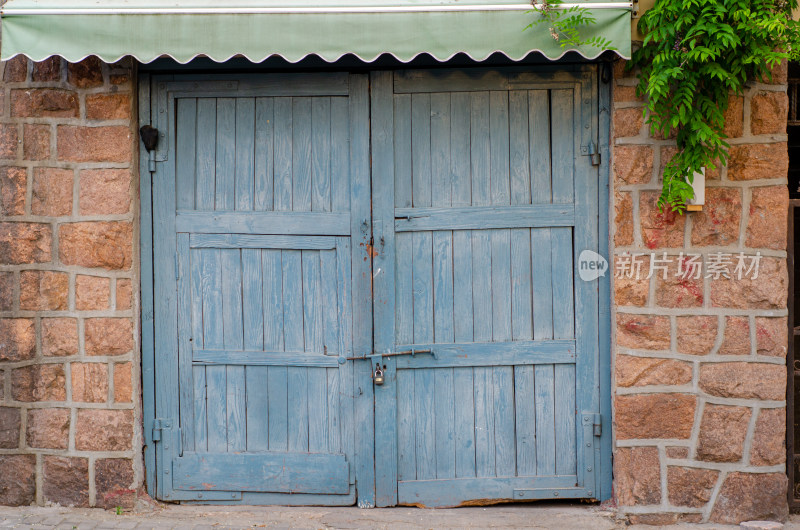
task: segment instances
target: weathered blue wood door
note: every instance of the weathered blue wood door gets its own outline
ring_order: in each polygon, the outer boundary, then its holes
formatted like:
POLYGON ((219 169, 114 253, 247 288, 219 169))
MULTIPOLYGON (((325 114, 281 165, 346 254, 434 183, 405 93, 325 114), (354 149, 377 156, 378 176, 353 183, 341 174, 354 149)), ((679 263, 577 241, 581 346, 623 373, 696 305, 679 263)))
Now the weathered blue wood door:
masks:
MULTIPOLYGON (((355 426, 372 422, 372 395, 350 357, 371 352, 371 316, 367 251, 369 231, 368 96, 366 76, 341 74, 293 75, 156 78, 154 110, 161 136, 154 179, 154 216, 157 400, 158 496, 163 499, 286 504, 354 504, 357 466, 370 470, 361 476, 372 477, 372 430, 357 435, 355 426)), ((371 483, 363 489, 368 505, 374 490, 371 483)))
POLYGON ((597 282, 584 282, 577 277, 576 260, 582 249, 598 250, 597 169, 586 155, 597 138, 597 107, 592 70, 558 68, 537 70, 409 71, 372 75, 374 266, 375 350, 379 353, 421 352, 384 357, 386 384, 376 388, 376 484, 378 505, 454 506, 474 502, 596 496, 595 476, 599 422, 597 282))

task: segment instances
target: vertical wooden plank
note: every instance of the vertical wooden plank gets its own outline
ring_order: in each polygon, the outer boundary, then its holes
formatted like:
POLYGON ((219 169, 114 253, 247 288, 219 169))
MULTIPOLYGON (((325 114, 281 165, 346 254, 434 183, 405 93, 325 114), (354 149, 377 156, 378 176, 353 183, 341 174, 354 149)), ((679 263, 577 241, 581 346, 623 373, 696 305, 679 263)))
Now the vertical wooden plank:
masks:
POLYGON ((333 97, 331 101, 331 198, 333 211, 348 211, 350 207, 350 168, 349 117, 348 98, 342 97, 333 97))
POLYGON ((312 453, 323 453, 328 451, 329 443, 328 439, 329 427, 328 390, 328 374, 326 368, 307 368, 308 394, 308 451, 312 453))
POLYGON ((456 460, 455 465, 456 478, 470 478, 476 476, 475 427, 475 412, 473 390, 474 386, 473 375, 473 368, 454 368, 453 382, 454 392, 454 417, 455 447, 456 460))
POLYGON ((491 201, 490 172, 490 126, 489 103, 489 92, 472 92, 470 96, 471 102, 470 133, 471 144, 470 149, 470 155, 472 171, 472 205, 489 205, 491 201))
MULTIPOLYGON (((203 250, 202 255, 203 260, 202 269, 204 347, 210 349, 220 349, 224 347, 224 343, 222 315, 222 297, 220 251, 216 249, 203 250)), ((223 452, 227 450, 227 411, 226 366, 207 366, 206 371, 206 378, 207 396, 214 396, 214 399, 207 399, 208 447, 209 451, 223 452)))
MULTIPOLYGON (((304 352, 304 324, 303 311, 305 303, 303 289, 302 250, 282 250, 282 259, 284 324, 284 336, 286 352, 304 352)), ((308 384, 306 368, 300 367, 287 367, 287 373, 288 435, 288 450, 293 451, 308 451, 308 384)))
POLYGON ((492 341, 501 342, 511 340, 512 336, 511 329, 512 323, 511 268, 510 235, 510 230, 491 230, 491 285, 492 307, 492 341))
POLYGON ((550 203, 552 199, 551 172, 550 105, 548 90, 534 90, 528 92, 528 114, 531 186, 532 204, 550 203))
POLYGON ((574 91, 567 89, 551 90, 551 115, 559 118, 552 121, 551 128, 552 140, 552 169, 553 203, 572 203, 575 197, 574 188, 574 138, 576 134, 573 121, 573 107, 574 91))
POLYGON ((320 303, 322 311, 323 343, 322 351, 327 355, 338 355, 341 351, 339 345, 339 335, 340 329, 338 309, 339 305, 337 283, 337 277, 336 250, 323 250, 319 252, 321 287, 321 294, 320 303))
POLYGON ((188 233, 178 233, 176 242, 178 267, 177 288, 178 338, 178 372, 180 412, 180 425, 183 432, 183 450, 194 450, 194 389, 192 379, 192 325, 191 282, 191 253, 188 233))
POLYGON ((412 142, 412 121, 411 108, 412 102, 410 94, 398 94, 393 96, 394 116, 394 128, 393 132, 394 152, 398 154, 394 158, 394 206, 400 208, 412 207, 412 166, 411 162, 412 142))
POLYGON ((532 277, 531 268, 531 246, 530 229, 512 229, 510 234, 511 256, 511 313, 512 317, 511 330, 511 339, 516 340, 531 340, 533 336, 533 296, 531 284, 532 277))
POLYGON ((261 253, 262 285, 263 295, 263 312, 264 348, 268 351, 284 351, 283 327, 284 317, 282 259, 281 250, 273 249, 263 249, 261 253))
POLYGON ((273 98, 257 98, 255 106, 254 175, 254 209, 258 211, 273 210, 273 98))
POLYGON ((273 168, 274 210, 279 211, 292 211, 293 165, 293 125, 292 98, 274 98, 274 123, 273 128, 274 140, 274 164, 273 168))
MULTIPOLYGON (((245 350, 260 351, 264 349, 264 323, 265 313, 263 303, 261 249, 241 249, 242 284, 243 330, 243 342, 245 350)), ((268 311, 275 311, 273 307, 268 311)))
POLYGON ((495 471, 498 476, 515 476, 516 470, 515 406, 514 393, 514 367, 508 366, 497 366, 493 368, 494 404, 495 452, 495 471))
POLYGON ((206 372, 206 366, 196 366, 192 369, 194 405, 194 450, 200 452, 206 452, 208 448, 207 403, 206 372))
POLYGON ((396 267, 395 280, 395 328, 396 344, 414 344, 414 296, 412 260, 412 232, 395 234, 396 249, 395 254, 396 267))
POLYGON ((491 266, 491 250, 490 233, 486 230, 475 230, 471 232, 472 240, 472 280, 473 302, 473 334, 475 342, 492 342, 492 337, 493 312, 492 303, 491 266))
POLYGON ((501 205, 510 205, 509 151, 508 91, 492 91, 490 95, 490 144, 491 190, 492 204, 501 205))
POLYGON ((215 209, 220 210, 233 210, 235 203, 235 156, 236 148, 235 124, 236 114, 235 109, 237 101, 233 98, 217 98, 217 105, 216 162, 215 166, 216 184, 215 209))
POLYGON ((531 242, 531 258, 533 294, 533 332, 535 340, 553 339, 553 295, 551 251, 551 228, 532 228, 530 232, 531 242))
POLYGON ((576 465, 576 457, 577 453, 576 438, 575 367, 570 364, 559 364, 554 366, 554 387, 559 389, 559 399, 554 402, 555 420, 556 474, 563 475, 575 474, 577 472, 576 465))
POLYGON ((459 342, 472 342, 474 338, 473 329, 473 294, 472 259, 472 239, 470 231, 454 231, 452 236, 453 268, 453 281, 454 287, 453 296, 454 318, 454 341, 459 342))
POLYGON ((326 403, 327 411, 327 451, 333 453, 342 453, 343 449, 341 441, 342 433, 340 429, 341 422, 340 405, 340 378, 339 369, 334 369, 330 368, 326 369, 327 383, 326 403))
POLYGON ((177 162, 175 166, 176 174, 176 196, 178 209, 193 209, 195 198, 196 151, 197 99, 191 98, 182 98, 177 100, 176 149, 177 162))
POLYGON ((489 367, 475 367, 474 373, 475 435, 476 471, 478 477, 496 477, 495 466, 495 455, 494 398, 493 369, 489 367))
POLYGON ((246 366, 245 370, 246 382, 246 447, 248 452, 259 451, 265 451, 269 450, 268 417, 269 376, 268 378, 269 367, 264 366, 246 366))
POLYGON ((397 449, 398 453, 397 476, 398 481, 416 480, 417 476, 416 436, 415 383, 414 370, 400 370, 396 372, 397 384, 397 449))
POLYGON ((331 211, 330 167, 331 159, 331 118, 330 97, 314 97, 312 102, 312 211, 331 211))
POLYGON ((509 121, 510 161, 511 205, 525 205, 531 203, 530 145, 529 140, 529 127, 528 118, 529 112, 527 91, 510 91, 509 96, 509 121))
POLYGON ((456 478, 456 460, 454 390, 453 368, 433 369, 435 381, 434 389, 435 395, 435 434, 436 478, 443 479, 456 478))
POLYGON ((310 211, 312 203, 311 177, 312 169, 311 142, 312 129, 311 98, 293 98, 292 112, 293 124, 292 152, 293 156, 293 170, 292 211, 310 211))
POLYGON ((414 404, 415 414, 416 450, 416 470, 417 480, 434 479, 436 474, 435 411, 434 404, 435 397, 434 388, 435 381, 432 369, 416 369, 414 371, 415 383, 414 404))
POLYGON ((208 425, 207 434, 209 452, 226 452, 228 448, 227 437, 227 411, 226 366, 206 366, 207 407, 207 421, 208 425))
MULTIPOLYGON (((341 355, 348 356, 353 354, 352 340, 353 332, 351 301, 351 253, 349 237, 338 237, 337 241, 336 256, 336 270, 338 302, 338 311, 341 321, 339 337, 339 351, 341 355)), ((338 398, 340 419, 341 445, 341 450, 351 461, 355 461, 354 391, 355 387, 354 378, 354 361, 339 365, 338 372, 339 387, 338 398)), ((352 485, 355 481, 355 466, 351 466, 350 477, 352 485)))
POLYGON ((536 436, 537 475, 554 475, 556 470, 555 453, 555 410, 554 387, 554 370, 553 365, 537 365, 534 369, 535 380, 536 436))
POLYGON ((413 301, 414 343, 432 343, 434 338, 433 329, 433 290, 432 267, 432 237, 431 232, 413 232, 412 238, 413 301))
MULTIPOLYGON (((220 249, 220 261, 222 273, 222 304, 223 342, 226 349, 239 350, 243 349, 242 269, 240 249, 220 249)), ((246 447, 245 377, 245 368, 241 366, 226 366, 227 451, 243 451, 246 447)))
POLYGON ((216 121, 217 111, 215 98, 199 98, 197 101, 196 144, 196 187, 195 208, 199 210, 213 210, 215 203, 215 174, 216 132, 217 128, 216 121))
POLYGON ((412 95, 411 122, 411 132, 412 184, 412 201, 414 207, 425 207, 431 205, 431 104, 430 94, 421 93, 412 95))
POLYGON ((236 102, 235 139, 235 209, 240 210, 252 210, 254 203, 254 166, 255 144, 255 98, 237 98, 236 102))
POLYGON ((516 424, 516 440, 517 476, 535 476, 537 471, 536 462, 536 422, 534 376, 534 367, 530 365, 514 367, 514 389, 516 424))
MULTIPOLYGON (((191 252, 191 293, 192 315, 192 335, 194 348, 200 349, 204 347, 203 316, 203 272, 204 254, 207 250, 198 249, 191 252)), ((194 422, 195 428, 194 439, 195 451, 208 451, 207 427, 206 382, 206 371, 205 366, 197 366, 192 369, 194 392, 194 422)))
MULTIPOLYGON (((309 250, 302 250, 302 284, 304 335, 304 351, 310 353, 321 354, 323 350, 324 326, 323 328, 320 265, 320 258, 319 251, 309 250)), ((297 368, 298 372, 305 372, 307 390, 306 420, 308 425, 307 440, 309 452, 324 452, 327 447, 327 433, 328 421, 327 400, 325 395, 327 387, 327 377, 326 370, 322 368, 309 368, 305 369, 297 368)))
POLYGON ((452 177, 452 206, 466 206, 471 204, 471 183, 470 126, 471 106, 469 93, 450 93, 451 113, 450 142, 451 155, 450 157, 452 177))
POLYGON ((454 342, 454 300, 452 232, 444 231, 433 232, 433 255, 434 329, 434 342, 439 343, 454 342))
POLYGON ((430 116, 431 186, 432 191, 430 203, 434 206, 450 206, 452 193, 450 130, 451 113, 449 93, 438 93, 430 95, 430 116))
POLYGON ((574 338, 574 318, 575 320, 573 289, 573 245, 572 228, 568 227, 550 228, 551 236, 551 249, 552 261, 551 270, 556 272, 552 278, 553 304, 553 338, 558 339, 574 338))
POLYGON ((288 368, 273 366, 268 368, 268 421, 269 451, 288 451, 288 368))

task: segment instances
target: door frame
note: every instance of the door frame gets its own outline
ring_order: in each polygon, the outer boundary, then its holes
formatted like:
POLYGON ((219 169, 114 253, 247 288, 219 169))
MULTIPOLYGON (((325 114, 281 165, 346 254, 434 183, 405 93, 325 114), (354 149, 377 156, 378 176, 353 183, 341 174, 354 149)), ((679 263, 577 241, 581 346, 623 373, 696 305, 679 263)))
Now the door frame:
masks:
MULTIPOLYGON (((154 496, 158 490, 156 455, 152 427, 156 417, 156 392, 153 247, 153 207, 151 161, 149 153, 137 142, 139 150, 140 212, 141 345, 142 426, 143 430, 145 484, 148 492, 154 496)), ((612 497, 612 490, 611 323, 611 284, 610 273, 598 278, 599 403, 604 425, 597 449, 596 466, 597 499, 603 501, 612 497)), ((610 83, 602 80, 610 78, 611 62, 580 62, 585 68, 595 64, 602 74, 597 76, 598 134, 598 147, 601 157, 597 198, 600 218, 598 238, 600 254, 609 258, 609 229, 611 221, 609 180, 610 168, 610 83)), ((198 66, 156 63, 151 70, 143 64, 135 74, 138 87, 138 127, 151 124, 151 95, 154 91, 154 76, 165 73, 183 74, 196 71, 198 66)), ((363 399, 359 403, 371 405, 360 410, 364 422, 373 424, 374 429, 358 442, 362 455, 371 456, 374 464, 374 431, 381 426, 379 418, 374 417, 373 385, 365 385, 363 399)), ((358 505, 363 508, 375 506, 375 467, 365 465, 366 457, 357 468, 357 478, 362 486, 358 493, 358 505), (372 488, 363 488, 364 484, 372 484, 372 488)), ((264 73, 264 68, 249 64, 240 75, 247 76, 250 71, 264 73)), ((514 63, 534 70, 543 68, 542 62, 514 63)), ((362 372, 371 374, 371 362, 358 360, 362 372)), ((370 79, 372 83, 380 82, 381 74, 377 68, 371 71, 370 79)), ((382 147, 373 133, 370 155, 382 147)), ((490 61, 484 61, 475 67, 499 66, 490 61)), ((301 63, 289 66, 291 70, 308 69, 301 63)), ((547 62, 552 67, 566 66, 573 63, 547 62)), ((226 70, 226 65, 213 64, 213 69, 226 70)), ((390 71, 391 66, 381 65, 382 71, 390 71)), ((371 108, 367 120, 376 115, 371 108)), ((398 63, 397 69, 411 67, 398 63)), ((444 62, 440 68, 453 67, 444 62)), ((337 67, 335 63, 322 71, 337 67)), ((463 69, 470 66, 457 65, 463 69)))

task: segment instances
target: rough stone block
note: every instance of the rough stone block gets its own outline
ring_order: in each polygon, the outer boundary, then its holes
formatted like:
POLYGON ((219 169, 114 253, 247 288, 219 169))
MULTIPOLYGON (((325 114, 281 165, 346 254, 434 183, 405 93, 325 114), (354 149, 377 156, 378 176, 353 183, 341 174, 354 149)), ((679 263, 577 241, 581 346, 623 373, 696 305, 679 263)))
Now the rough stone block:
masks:
POLYGON ((781 357, 786 358, 788 342, 788 329, 787 318, 778 318, 756 317, 756 351, 758 355, 781 357))
POLYGON ((733 316, 727 316, 725 322, 725 329, 723 337, 723 341, 718 352, 721 355, 749 355, 751 352, 751 345, 749 320, 747 317, 733 316))
POLYGON ((682 385, 692 382, 692 367, 690 363, 676 360, 622 355, 617 355, 615 364, 617 387, 633 387, 653 385, 682 385))
POLYGON ((8 216, 25 215, 25 206, 27 183, 27 169, 23 167, 7 167, 0 167, 0 208, 1 206, 0 214, 8 216))
POLYGON ((57 56, 52 56, 40 62, 33 63, 32 80, 35 82, 50 82, 59 81, 61 78, 61 57, 57 56))
POLYGON ((110 279, 105 277, 97 277, 93 276, 77 275, 75 282, 76 309, 81 310, 97 310, 108 309, 110 306, 110 279))
POLYGON ((729 406, 706 404, 701 423, 696 458, 701 461, 724 462, 738 462, 742 460, 744 443, 752 411, 749 407, 729 406))
POLYGON ((126 509, 133 509, 135 501, 134 477, 131 459, 100 459, 95 462, 96 506, 107 509, 111 509, 120 506, 126 509))
POLYGON ((786 448, 785 444, 786 432, 786 409, 782 408, 775 409, 761 409, 757 418, 751 446, 750 464, 756 466, 768 466, 782 464, 786 461, 786 448))
POLYGON ((729 138, 741 137, 743 134, 743 108, 744 98, 740 96, 731 96, 729 99, 729 105, 724 114, 724 126, 723 133, 729 138))
POLYGON ((50 88, 27 89, 11 90, 11 113, 13 117, 79 118, 79 97, 74 91, 50 88))
POLYGON ((80 402, 86 402, 99 403, 108 401, 108 389, 109 385, 108 376, 108 366, 103 363, 71 363, 72 397, 73 401, 80 402))
POLYGON ((786 372, 786 367, 781 365, 760 363, 736 362, 702 364, 700 368, 699 381, 700 388, 708 394, 721 397, 750 399, 773 400, 785 400, 786 372))
POLYGON ((742 211, 742 203, 741 190, 734 188, 715 188, 711 187, 706 189, 706 203, 702 211, 692 213, 692 225, 691 244, 697 246, 730 246, 738 244, 740 223, 742 211))
POLYGON ((131 100, 129 94, 113 93, 115 94, 95 94, 86 96, 86 118, 92 120, 101 120, 130 119, 131 115, 131 100))
POLYGON ((91 88, 101 86, 104 84, 102 64, 101 60, 95 56, 89 56, 80 62, 68 64, 68 74, 67 78, 69 83, 79 88, 91 88))
POLYGON ((0 467, 3 471, 0 475, 0 505, 13 506, 26 506, 35 502, 36 482, 36 455, 0 455, 0 467))
POLYGON ((73 181, 74 175, 72 170, 56 168, 34 168, 31 209, 34 215, 53 216, 66 216, 72 214, 73 188, 73 181))
POLYGON ((615 487, 617 494, 617 502, 622 506, 631 506, 661 504, 661 486, 658 448, 654 447, 617 448, 615 453, 614 466, 615 487))
POLYGON ((133 350, 133 329, 131 320, 127 318, 90 318, 85 320, 85 344, 86 354, 91 356, 102 355, 112 356, 125 354, 133 350))
POLYGON ((49 159, 50 155, 50 136, 51 134, 49 125, 29 124, 25 124, 23 128, 23 156, 25 160, 36 161, 49 159))
POLYGON ((688 439, 691 434, 697 402, 696 396, 687 394, 671 393, 658 393, 654 394, 642 394, 620 395, 615 398, 615 419, 617 439, 688 439))
POLYGON ((16 159, 19 145, 19 132, 17 124, 10 123, 12 124, 0 124, 0 158, 5 159, 16 159))
POLYGON ((27 416, 27 426, 26 435, 27 445, 32 448, 51 449, 67 449, 69 444, 70 412, 68 409, 29 409, 27 416))
POLYGON ((718 318, 715 316, 686 316, 684 317, 677 317, 677 351, 682 354, 701 355, 708 355, 712 350, 717 338, 718 318))
POLYGON ((632 198, 630 192, 616 192, 614 205, 615 211, 614 225, 616 228, 614 235, 614 242, 616 246, 628 246, 633 245, 633 211, 632 198))
POLYGON ((132 449, 133 421, 132 410, 112 410, 88 409, 78 411, 75 433, 75 441, 76 449, 83 451, 123 451, 132 449))
POLYGON ((116 363, 113 365, 114 369, 113 381, 114 379, 114 402, 119 403, 131 403, 133 390, 131 363, 116 363))
POLYGON ((12 310, 14 302, 14 274, 10 272, 0 272, 0 311, 8 311, 12 310))
POLYGON ((61 224, 59 231, 59 256, 62 262, 69 265, 77 265, 85 267, 129 270, 132 264, 133 236, 132 226, 130 222, 82 222, 76 223, 61 224))
POLYGON ((20 275, 20 308, 24 310, 66 310, 68 306, 69 277, 67 273, 48 271, 22 271, 20 275))
POLYGON ((712 492, 720 473, 714 470, 691 468, 687 467, 669 466, 667 470, 667 486, 669 503, 674 506, 682 506, 696 508, 704 507, 711 497, 712 492))
POLYGON ((26 81, 28 68, 28 58, 21 55, 19 55, 5 62, 4 67, 4 73, 3 80, 10 83, 26 81))
POLYGON ((16 362, 34 358, 36 347, 36 343, 34 323, 33 319, 9 318, 4 318, 0 320, 0 361, 5 361, 16 362))
POLYGON ((785 526, 781 523, 773 521, 748 521, 740 523, 739 528, 741 530, 782 530, 785 526))
POLYGON ((131 203, 131 171, 126 169, 94 169, 80 171, 80 195, 79 199, 81 215, 108 214, 124 214, 129 212, 131 203))
POLYGON ((127 310, 132 308, 132 284, 130 279, 117 279, 116 286, 116 306, 117 310, 127 310))
POLYGON ((42 320, 42 351, 44 356, 68 356, 78 354, 78 337, 77 320, 73 318, 46 318, 42 320))
POLYGON ((681 446, 677 446, 673 447, 666 447, 666 454, 668 458, 679 459, 684 459, 688 458, 689 454, 689 448, 681 446))
POLYGON ((788 288, 788 278, 785 258, 761 257, 759 266, 758 277, 753 279, 754 274, 744 275, 739 279, 732 273, 730 278, 711 279, 711 301, 713 306, 746 309, 782 309, 786 307, 788 288))
POLYGON ((648 145, 623 145, 625 146, 614 146, 614 171, 618 185, 625 184, 640 184, 650 182, 652 179, 654 163, 654 155, 653 148, 648 145))
POLYGON ((39 223, 22 223, 0 222, 0 264, 23 264, 42 263, 51 261, 52 233, 50 225, 39 223))
MULTIPOLYGON (((704 300, 704 281, 702 277, 702 271, 699 275, 694 272, 696 268, 703 269, 700 260, 691 261, 687 255, 669 256, 670 262, 666 264, 667 269, 666 278, 662 271, 653 271, 656 279, 656 305, 663 307, 674 307, 679 308, 702 307, 704 300)), ((662 255, 657 258, 662 259, 662 255)))
POLYGON ((12 383, 11 389, 13 398, 18 401, 28 402, 61 401, 66 400, 66 379, 63 364, 40 364, 19 368, 13 370, 11 375, 12 383))
POLYGON ((788 155, 786 142, 767 144, 752 144, 732 145, 729 151, 728 170, 728 178, 735 181, 748 180, 786 178, 788 170, 788 155))
POLYGON ((728 474, 721 488, 710 516, 710 522, 729 524, 736 524, 746 521, 762 519, 769 519, 782 521, 786 519, 788 515, 787 493, 788 479, 784 473, 755 473, 733 472, 728 474))
POLYGON ((751 100, 751 131, 753 135, 764 134, 785 134, 786 130, 788 111, 788 97, 786 92, 761 91, 754 95, 751 100))
POLYGON ((619 346, 643 350, 665 350, 670 348, 670 325, 668 317, 657 316, 637 315, 617 313, 617 342, 619 346))
POLYGON ((624 108, 622 109, 616 109, 613 114, 613 133, 615 138, 639 136, 644 122, 643 108, 624 108))
POLYGON ((89 507, 89 477, 88 458, 68 458, 56 456, 45 456, 43 463, 43 494, 45 501, 59 504, 63 506, 84 507, 89 507))
POLYGON ((746 236, 746 246, 754 248, 766 248, 780 250, 785 250, 787 241, 787 218, 789 197, 787 185, 753 188, 749 211, 746 236))
POLYGON ((657 204, 660 192, 641 192, 640 199, 640 220, 643 243, 649 249, 682 247, 684 242, 685 216, 675 213, 668 206, 661 211, 657 204))
POLYGON ((19 408, 0 407, 0 449, 15 449, 19 447, 20 443, 21 413, 19 408))
POLYGON ((58 160, 73 162, 127 162, 131 161, 133 143, 130 128, 123 126, 111 126, 91 127, 68 125, 59 125, 57 133, 57 144, 58 160))

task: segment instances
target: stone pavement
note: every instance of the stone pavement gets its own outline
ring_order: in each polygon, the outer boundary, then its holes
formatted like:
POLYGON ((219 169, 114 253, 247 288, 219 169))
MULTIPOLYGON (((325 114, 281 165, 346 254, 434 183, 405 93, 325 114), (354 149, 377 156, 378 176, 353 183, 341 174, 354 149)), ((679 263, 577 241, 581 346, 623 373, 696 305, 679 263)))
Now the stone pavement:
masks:
MULTIPOLYGON (((363 510, 358 508, 189 506, 164 505, 137 512, 118 515, 112 510, 53 507, 24 507, 20 508, 0 507, 0 529, 12 528, 21 530, 58 529, 72 530, 97 529, 170 529, 220 530, 253 528, 330 529, 355 529, 366 528, 385 529, 496 528, 524 528, 570 530, 651 529, 656 527, 639 525, 626 527, 625 523, 616 519, 614 512, 595 506, 549 503, 523 504, 434 510, 413 508, 398 508, 363 510)), ((735 529, 739 527, 719 525, 685 525, 665 527, 679 529, 692 528, 735 529)), ((800 516, 793 516, 785 528, 800 529, 800 516)))

